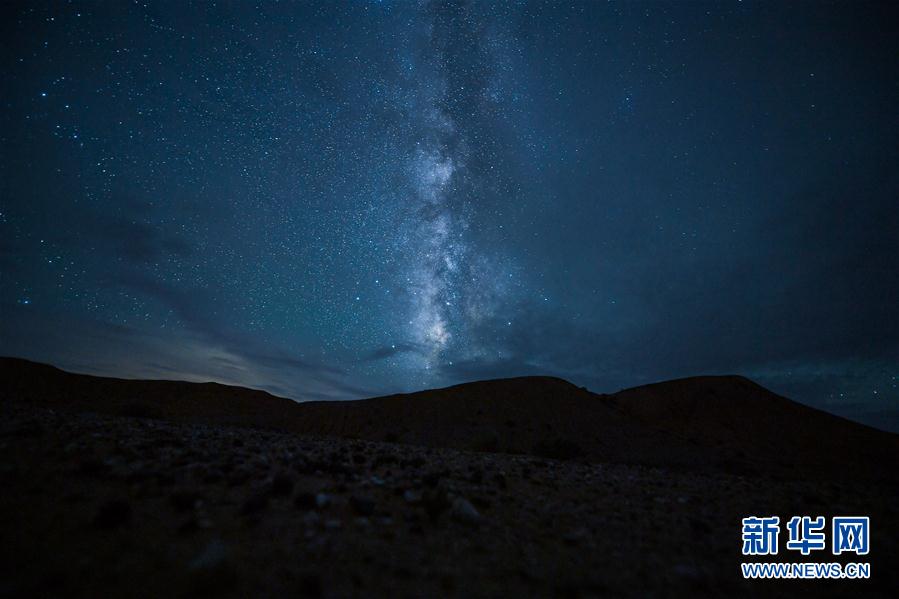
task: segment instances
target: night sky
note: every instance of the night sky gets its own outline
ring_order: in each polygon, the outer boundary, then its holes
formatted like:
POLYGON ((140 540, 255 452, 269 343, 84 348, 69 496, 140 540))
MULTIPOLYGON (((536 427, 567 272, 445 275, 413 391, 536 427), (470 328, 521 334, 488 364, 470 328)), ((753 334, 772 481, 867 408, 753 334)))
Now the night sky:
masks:
POLYGON ((785 2, 563 3, 274 2, 3 3, 0 185, 0 354, 26 357, 78 371, 130 377, 211 380, 260 388, 296 399, 353 398, 512 375, 552 374, 599 392, 681 376, 738 373, 805 403, 887 429, 899 430, 899 268, 899 17, 894 4, 785 2))

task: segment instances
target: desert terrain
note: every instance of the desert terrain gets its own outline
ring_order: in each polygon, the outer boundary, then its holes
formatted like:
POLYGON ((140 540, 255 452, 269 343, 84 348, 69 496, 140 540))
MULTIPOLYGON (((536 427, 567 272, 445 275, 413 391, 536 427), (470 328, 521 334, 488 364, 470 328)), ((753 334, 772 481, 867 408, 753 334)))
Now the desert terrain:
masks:
MULTIPOLYGON (((217 596, 414 597, 760 595, 895 596, 899 537, 897 436, 858 425, 781 398, 740 377, 705 377, 671 382, 600 396, 558 380, 542 377, 477 383, 417 394, 351 402, 299 404, 261 392, 219 385, 107 379, 66 373, 44 365, 6 358, 0 362, 0 527, 0 596, 217 596), (740 574, 740 519, 756 515, 870 515, 872 579, 865 581, 744 581, 740 574)), ((781 551, 780 561, 803 561, 801 554, 781 551)), ((852 561, 812 554, 810 561, 852 561)))

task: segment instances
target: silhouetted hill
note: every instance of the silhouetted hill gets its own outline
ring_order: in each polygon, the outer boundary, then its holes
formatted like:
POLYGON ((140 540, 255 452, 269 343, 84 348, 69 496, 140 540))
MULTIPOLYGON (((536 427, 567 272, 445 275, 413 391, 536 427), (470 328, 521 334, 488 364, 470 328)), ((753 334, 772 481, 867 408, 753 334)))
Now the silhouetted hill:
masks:
POLYGON ((120 416, 147 417, 187 423, 247 426, 257 428, 283 428, 283 423, 296 415, 297 402, 274 396, 266 392, 215 383, 195 383, 179 381, 121 379, 71 373, 47 365, 16 358, 0 358, 0 401, 23 400, 53 409, 73 409, 120 416))
POLYGON ((895 466, 899 461, 899 437, 810 408, 777 395, 739 376, 693 377, 634 388, 607 395, 595 394, 553 377, 527 377, 475 382, 439 389, 360 400, 298 403, 260 391, 209 383, 122 380, 67 373, 49 366, 9 358, 0 360, 0 400, 28 400, 47 407, 186 422, 283 430, 290 432, 479 451, 528 454, 551 458, 652 465, 703 470, 711 468, 741 474, 761 473, 782 476, 818 476, 896 479, 895 466))
POLYGON ((739 376, 704 376, 676 380, 624 390, 610 395, 592 393, 560 379, 548 377, 526 377, 468 383, 440 389, 347 402, 315 402, 303 404, 302 430, 310 433, 442 447, 600 461, 695 468, 713 467, 741 474, 760 472, 785 476, 805 475, 897 477, 885 464, 899 464, 899 437, 793 402, 739 376))
POLYGON ((522 377, 466 383, 446 388, 346 402, 311 402, 302 404, 301 429, 310 433, 480 451, 529 454, 555 458, 582 458, 598 461, 621 461, 658 463, 663 454, 665 462, 692 463, 709 461, 694 449, 674 441, 669 433, 626 416, 615 404, 612 396, 593 394, 561 379, 546 377, 522 377))
POLYGON ((623 390, 613 395, 615 404, 627 417, 642 423, 658 427, 704 450, 732 457, 738 462, 749 460, 762 471, 789 474, 818 473, 899 477, 895 472, 899 463, 899 435, 878 430, 798 403, 778 395, 744 377, 736 376, 705 376, 674 380, 623 390))

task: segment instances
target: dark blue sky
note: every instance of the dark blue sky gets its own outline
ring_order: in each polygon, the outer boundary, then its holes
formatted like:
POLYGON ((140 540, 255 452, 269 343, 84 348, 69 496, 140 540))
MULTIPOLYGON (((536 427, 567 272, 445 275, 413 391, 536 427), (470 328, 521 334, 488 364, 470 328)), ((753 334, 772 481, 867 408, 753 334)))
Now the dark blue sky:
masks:
POLYGON ((899 17, 889 3, 508 3, 328 2, 319 4, 178 2, 3 4, 0 189, 0 352, 101 374, 219 381, 262 388, 297 399, 350 398, 506 375, 555 374, 600 392, 695 373, 740 373, 798 400, 884 428, 899 430, 899 275, 899 150, 899 17))

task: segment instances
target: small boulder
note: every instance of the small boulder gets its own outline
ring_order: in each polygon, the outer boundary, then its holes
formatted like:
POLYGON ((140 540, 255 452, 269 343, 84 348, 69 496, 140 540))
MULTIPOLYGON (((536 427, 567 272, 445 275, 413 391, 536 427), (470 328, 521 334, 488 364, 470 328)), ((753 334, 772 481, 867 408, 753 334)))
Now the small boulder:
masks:
POLYGON ((481 520, 481 516, 472 504, 466 499, 462 497, 458 497, 452 502, 451 515, 453 519, 464 524, 475 525, 479 524, 481 520))

